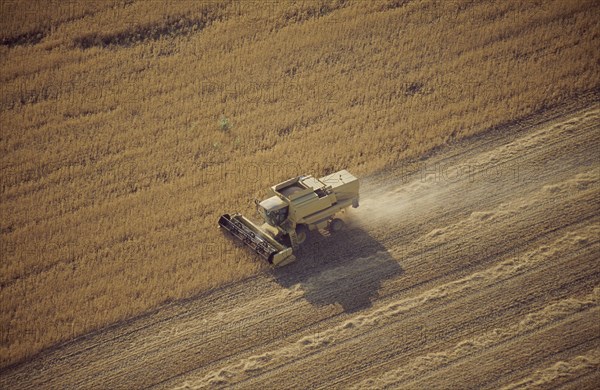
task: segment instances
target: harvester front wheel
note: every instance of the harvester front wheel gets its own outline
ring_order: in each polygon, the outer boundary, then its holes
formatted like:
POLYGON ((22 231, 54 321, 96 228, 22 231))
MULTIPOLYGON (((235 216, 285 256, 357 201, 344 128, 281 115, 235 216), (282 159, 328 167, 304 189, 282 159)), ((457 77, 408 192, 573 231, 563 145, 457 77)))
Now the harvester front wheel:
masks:
POLYGON ((299 245, 304 243, 306 240, 308 236, 308 230, 306 226, 304 225, 297 225, 296 230, 297 242, 299 245))
POLYGON ((338 218, 334 218, 329 224, 329 230, 331 233, 335 233, 340 231, 343 230, 343 229, 345 225, 344 221, 338 218))

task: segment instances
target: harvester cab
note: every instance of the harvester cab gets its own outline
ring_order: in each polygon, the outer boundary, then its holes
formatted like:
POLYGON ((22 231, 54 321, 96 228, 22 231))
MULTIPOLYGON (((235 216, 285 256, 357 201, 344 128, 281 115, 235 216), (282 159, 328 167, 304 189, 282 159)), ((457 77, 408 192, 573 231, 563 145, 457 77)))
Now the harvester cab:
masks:
POLYGON ((258 203, 258 212, 265 222, 274 227, 279 226, 287 219, 289 210, 288 204, 277 196, 273 196, 263 201, 258 203))
POLYGON ((219 220, 219 226, 252 249, 271 264, 281 266, 296 260, 293 254, 306 239, 309 231, 326 227, 332 232, 342 229, 344 224, 342 220, 334 216, 350 206, 359 207, 359 186, 358 179, 345 170, 317 179, 312 176, 299 176, 270 187, 270 197, 260 202, 256 201, 257 210, 263 222, 260 226, 240 214, 223 214, 219 220))

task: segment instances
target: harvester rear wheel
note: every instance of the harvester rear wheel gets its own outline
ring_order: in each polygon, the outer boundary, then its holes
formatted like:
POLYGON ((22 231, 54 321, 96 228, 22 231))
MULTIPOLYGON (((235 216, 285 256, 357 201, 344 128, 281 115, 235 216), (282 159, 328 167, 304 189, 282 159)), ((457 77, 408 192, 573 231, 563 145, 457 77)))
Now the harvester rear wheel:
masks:
POLYGON ((345 225, 344 221, 338 218, 334 218, 329 224, 328 228, 331 233, 335 233, 340 231, 343 230, 343 229, 345 225))
POLYGON ((301 244, 305 242, 308 236, 308 230, 306 226, 304 225, 298 225, 296 228, 297 244, 301 244))

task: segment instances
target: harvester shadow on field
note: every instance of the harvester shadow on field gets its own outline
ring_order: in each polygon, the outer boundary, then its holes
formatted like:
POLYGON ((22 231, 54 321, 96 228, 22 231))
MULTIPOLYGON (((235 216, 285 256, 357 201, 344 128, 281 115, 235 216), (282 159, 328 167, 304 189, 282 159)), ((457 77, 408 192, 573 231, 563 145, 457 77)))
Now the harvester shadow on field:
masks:
POLYGON ((274 269, 272 273, 277 283, 286 288, 295 288, 299 286, 308 302, 314 305, 321 306, 335 304, 341 305, 345 312, 354 312, 371 306, 371 300, 376 297, 383 281, 395 277, 403 272, 397 261, 390 255, 385 247, 366 232, 358 227, 353 227, 329 237, 329 233, 313 232, 307 241, 296 254, 297 261, 287 266, 274 269))

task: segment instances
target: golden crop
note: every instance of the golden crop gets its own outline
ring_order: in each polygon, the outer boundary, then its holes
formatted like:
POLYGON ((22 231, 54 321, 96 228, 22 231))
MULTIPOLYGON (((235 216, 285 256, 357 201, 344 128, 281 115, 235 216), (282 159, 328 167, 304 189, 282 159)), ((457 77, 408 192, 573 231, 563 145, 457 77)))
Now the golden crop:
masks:
POLYGON ((318 0, 273 2, 248 0, 184 1, 3 2, 1 10, 0 83, 1 254, 0 273, 0 366, 11 364, 52 345, 152 309, 168 301, 189 297, 250 275, 266 267, 246 251, 229 245, 215 226, 219 214, 236 210, 253 216, 252 198, 260 198, 268 186, 301 173, 320 175, 344 168, 360 176, 418 157, 438 147, 543 110, 587 92, 599 90, 600 36, 597 1, 404 1, 318 0))

